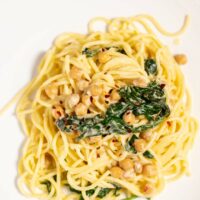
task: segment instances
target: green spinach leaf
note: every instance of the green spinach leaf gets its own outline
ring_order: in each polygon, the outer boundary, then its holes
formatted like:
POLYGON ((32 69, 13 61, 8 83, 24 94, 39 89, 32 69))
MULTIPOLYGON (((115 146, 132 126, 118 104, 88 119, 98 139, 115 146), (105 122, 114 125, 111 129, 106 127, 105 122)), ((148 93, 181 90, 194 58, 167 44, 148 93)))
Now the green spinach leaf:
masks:
POLYGON ((69 190, 72 192, 76 193, 81 194, 81 191, 75 189, 69 185, 69 190))
MULTIPOLYGON (((133 196, 123 199, 124 200, 134 200, 140 197, 136 196, 137 195, 131 195, 133 196)), ((144 199, 151 200, 151 198, 150 198, 146 198, 144 199)))
POLYGON ((107 188, 102 188, 99 192, 97 196, 99 198, 103 198, 113 189, 107 188))
POLYGON ((85 54, 87 58, 88 57, 92 57, 96 55, 98 53, 99 53, 100 50, 98 49, 92 49, 94 50, 87 48, 85 48, 82 52, 82 54, 85 54))
POLYGON ((122 189, 122 187, 114 183, 113 184, 115 188, 114 191, 114 195, 117 196, 119 196, 118 191, 122 189))
POLYGON ((137 153, 137 152, 133 145, 132 145, 137 138, 138 140, 138 137, 137 136, 133 134, 130 140, 126 143, 125 147, 126 151, 129 151, 135 154, 137 153))
POLYGON ((157 66, 156 62, 152 59, 148 59, 146 60, 145 61, 145 70, 149 76, 151 73, 153 75, 157 75, 157 66))
POLYGON ((46 187, 49 194, 51 191, 51 182, 47 180, 40 183, 45 185, 46 185, 46 187))
POLYGON ((124 200, 134 200, 138 198, 139 197, 135 195, 131 195, 133 196, 123 199, 124 200))
POLYGON ((91 189, 86 191, 86 195, 90 197, 91 196, 95 193, 95 189, 91 189))
POLYGON ((111 48, 115 48, 117 52, 122 53, 120 54, 125 54, 126 56, 126 52, 123 48, 117 47, 107 47, 103 48, 95 49, 86 48, 82 51, 82 55, 83 54, 87 55, 85 56, 89 58, 90 57, 92 57, 98 54, 99 52, 111 49, 111 48))
MULTIPOLYGON (((104 198, 110 191, 114 190, 114 195, 117 196, 117 191, 121 189, 121 187, 115 184, 112 184, 116 187, 114 189, 108 188, 101 188, 98 193, 97 196, 99 198, 104 198)), ((80 194, 80 199, 78 200, 84 200, 83 195, 82 197, 81 191, 75 189, 70 186, 69 187, 70 191, 73 192, 80 194)), ((96 189, 98 188, 96 187, 95 189, 91 189, 86 191, 86 195, 89 197, 93 195, 94 194, 96 189)))
MULTIPOLYGON (((121 134, 143 132, 160 124, 165 118, 169 116, 170 110, 166 102, 166 97, 163 88, 162 84, 159 84, 154 81, 149 83, 148 87, 141 87, 130 85, 119 89, 119 93, 122 99, 118 102, 110 105, 106 112, 104 116, 102 115, 97 115, 92 118, 79 118, 74 115, 71 116, 67 115, 61 119, 58 119, 56 122, 57 127, 63 132, 67 132, 78 131, 81 135, 76 139, 78 139, 100 135, 107 135, 115 133, 121 134), (147 123, 139 126, 129 125, 123 120, 123 115, 128 110, 132 111, 134 115, 138 116, 143 115, 147 119, 147 123)), ((127 148, 131 148, 128 145, 127 148)), ((132 151, 134 151, 132 147, 132 151)))
POLYGON ((151 153, 151 152, 147 150, 147 152, 146 150, 143 154, 144 157, 151 159, 155 158, 154 157, 151 153))

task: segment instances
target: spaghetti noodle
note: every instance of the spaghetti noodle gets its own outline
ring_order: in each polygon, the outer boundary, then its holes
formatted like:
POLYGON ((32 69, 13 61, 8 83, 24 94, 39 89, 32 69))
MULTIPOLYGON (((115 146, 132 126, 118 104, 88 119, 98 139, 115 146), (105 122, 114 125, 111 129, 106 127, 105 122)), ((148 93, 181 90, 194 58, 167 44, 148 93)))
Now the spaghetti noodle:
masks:
POLYGON ((168 48, 160 42, 154 33, 154 29, 166 36, 178 36, 185 30, 189 21, 187 16, 182 28, 176 33, 169 33, 161 27, 154 18, 148 15, 140 15, 128 18, 116 18, 111 20, 104 18, 94 18, 89 23, 88 34, 65 33, 59 36, 41 61, 37 75, 24 90, 17 106, 17 116, 27 136, 19 166, 19 179, 18 183, 20 190, 24 195, 41 199, 61 199, 65 200, 80 199, 121 199, 135 195, 141 197, 152 197, 162 191, 166 181, 174 180, 188 172, 187 154, 194 141, 197 128, 197 121, 190 116, 191 99, 185 84, 180 65, 177 64, 168 48), (99 20, 105 22, 107 31, 94 31, 93 26, 99 20), (114 107, 117 115, 108 116, 109 111, 114 113, 114 107), (128 96, 129 89, 133 92, 135 96, 128 96), (109 118, 110 122, 105 125, 106 118, 109 118), (124 107, 117 109, 119 105, 124 107), (125 109, 122 113, 121 109, 125 109))

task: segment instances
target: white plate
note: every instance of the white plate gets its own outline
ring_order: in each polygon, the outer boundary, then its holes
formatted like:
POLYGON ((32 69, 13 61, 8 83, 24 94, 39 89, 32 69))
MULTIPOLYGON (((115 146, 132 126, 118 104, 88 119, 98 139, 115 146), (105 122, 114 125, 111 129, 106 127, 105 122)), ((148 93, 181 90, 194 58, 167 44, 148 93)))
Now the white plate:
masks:
MULTIPOLYGON (((0 107, 4 105, 13 95, 29 81, 41 55, 48 49, 56 35, 62 32, 86 32, 87 21, 94 16, 105 16, 109 17, 124 16, 129 16, 141 13, 148 13, 156 17, 161 24, 169 30, 174 31, 178 29, 181 25, 185 14, 191 15, 191 23, 188 30, 181 38, 182 43, 178 46, 173 46, 173 42, 163 37, 164 41, 171 46, 174 52, 183 52, 187 54, 189 58, 189 63, 183 67, 187 83, 191 91, 193 99, 193 115, 200 118, 200 63, 199 65, 200 57, 200 11, 200 0, 115 0, 84 0, 80 1, 76 0, 35 0, 31 1, 23 0, 14 1, 10 0, 5 1, 1 0, 0 3, 0 98, 0 107)), ((0 117, 0 199, 13 200, 21 200, 25 199, 17 190, 15 183, 17 172, 17 163, 24 138, 14 114, 14 105, 4 116, 0 117)), ((190 153, 190 166, 191 176, 183 178, 177 182, 168 184, 163 193, 156 198, 158 200, 170 200, 174 199, 179 200, 200 200, 200 147, 200 138, 198 134, 194 147, 190 153)))

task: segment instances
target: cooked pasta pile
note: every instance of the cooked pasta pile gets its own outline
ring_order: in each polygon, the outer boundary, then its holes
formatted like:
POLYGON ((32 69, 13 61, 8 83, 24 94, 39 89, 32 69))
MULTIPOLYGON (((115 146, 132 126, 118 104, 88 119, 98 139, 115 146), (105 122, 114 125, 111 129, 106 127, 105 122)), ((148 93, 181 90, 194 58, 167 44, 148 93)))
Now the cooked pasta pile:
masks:
POLYGON ((88 34, 65 33, 56 38, 55 42, 42 59, 35 78, 25 88, 17 106, 17 116, 27 136, 22 153, 22 157, 19 163, 19 179, 18 184, 21 191, 24 195, 41 199, 76 200, 104 199, 113 200, 136 196, 141 197, 152 197, 161 192, 167 181, 175 180, 188 172, 188 165, 187 156, 194 140, 197 128, 197 122, 190 114, 191 101, 180 66, 174 58, 168 47, 162 44, 153 32, 156 31, 166 36, 179 36, 185 29, 188 22, 187 16, 181 30, 175 33, 170 33, 164 30, 153 17, 145 15, 140 15, 128 18, 116 18, 111 20, 104 18, 94 18, 89 23, 88 34), (96 31, 92 28, 97 21, 103 21, 106 25, 106 31, 96 31))

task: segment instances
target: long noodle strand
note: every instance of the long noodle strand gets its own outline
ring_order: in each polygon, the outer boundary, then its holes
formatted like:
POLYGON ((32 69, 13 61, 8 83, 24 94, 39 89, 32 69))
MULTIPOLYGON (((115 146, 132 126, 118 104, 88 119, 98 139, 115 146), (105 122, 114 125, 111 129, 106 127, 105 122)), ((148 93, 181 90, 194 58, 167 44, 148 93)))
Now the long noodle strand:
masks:
MULTIPOLYGON (((102 17, 95 18, 90 21, 88 27, 89 35, 66 33, 59 36, 55 41, 52 48, 47 52, 38 69, 38 73, 35 79, 21 92, 13 100, 20 98, 17 108, 17 115, 27 135, 27 141, 24 147, 23 155, 19 164, 19 188, 23 194, 41 199, 80 199, 80 194, 65 192, 68 186, 80 191, 85 200, 96 199, 101 188, 114 188, 113 183, 117 184, 124 189, 119 191, 120 196, 115 196, 114 192, 110 192, 104 199, 120 199, 122 194, 151 197, 162 191, 165 185, 166 181, 175 180, 187 172, 188 168, 187 154, 193 143, 197 130, 197 121, 190 114, 191 101, 189 93, 186 88, 181 68, 175 61, 168 48, 159 41, 153 30, 170 37, 178 36, 184 32, 190 20, 187 15, 181 29, 174 33, 166 31, 151 15, 138 15, 128 18, 107 19, 102 17), (87 93, 88 89, 80 89, 86 82, 90 85, 97 85, 102 88, 105 94, 109 91, 131 83, 136 80, 150 81, 151 77, 147 75, 144 69, 144 60, 150 57, 154 58, 158 66, 158 72, 157 79, 164 84, 167 97, 167 102, 172 111, 168 119, 153 129, 153 136, 146 146, 154 156, 153 160, 146 159, 140 154, 137 158, 144 164, 154 164, 157 169, 157 176, 149 178, 142 174, 133 173, 132 178, 126 179, 115 178, 110 175, 109 169, 117 163, 127 157, 135 157, 132 153, 124 150, 124 145, 129 135, 108 135, 100 139, 97 137, 76 141, 76 135, 61 132, 56 128, 53 113, 56 106, 65 107, 65 112, 69 114, 75 110, 67 104, 69 98, 74 92, 80 96, 87 93), (82 53, 86 47, 93 50, 111 47, 107 52, 110 59, 104 63, 99 63, 96 56, 87 57, 82 53), (144 192, 142 188, 146 182, 154 184, 154 192, 150 194, 144 192), (94 26, 97 21, 102 21, 106 26, 105 32, 95 31, 94 26), (73 77, 71 73, 74 66, 78 70, 82 72, 82 76, 78 79, 73 77), (55 97, 49 96, 47 90, 53 86, 55 97), (112 47, 122 48, 126 54, 118 52, 112 47), (95 189, 91 197, 87 196, 87 190, 95 189)), ((88 108, 89 112, 86 117, 104 113, 109 108, 103 97, 94 97, 88 108)), ((7 106, 0 111, 5 112, 7 106)))

